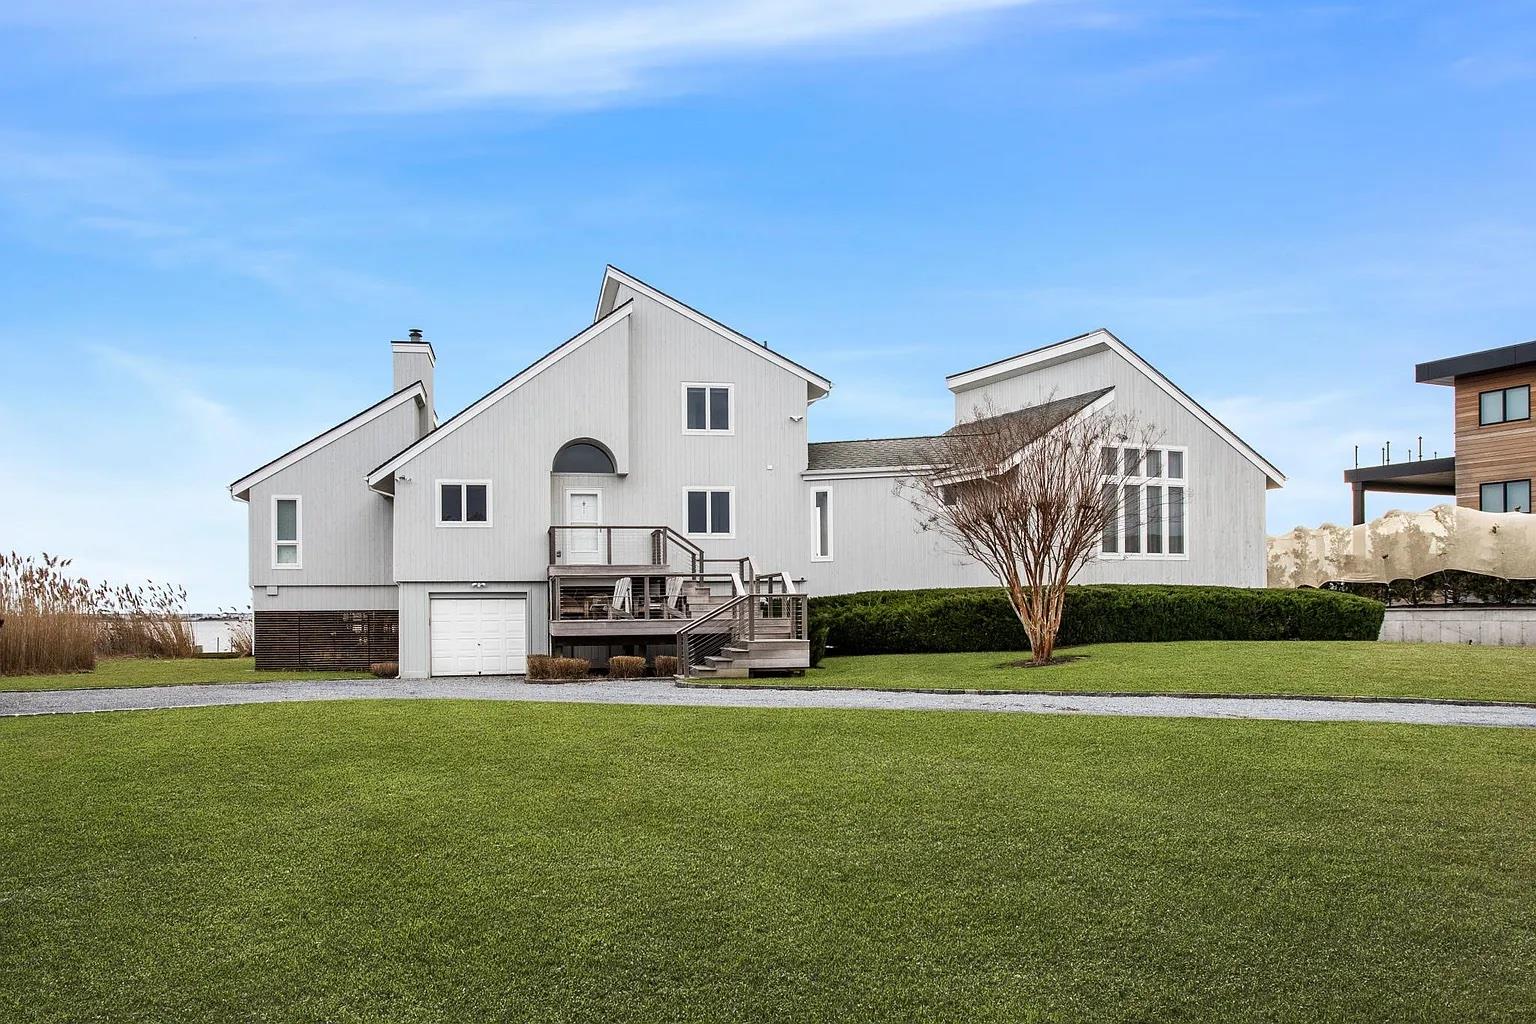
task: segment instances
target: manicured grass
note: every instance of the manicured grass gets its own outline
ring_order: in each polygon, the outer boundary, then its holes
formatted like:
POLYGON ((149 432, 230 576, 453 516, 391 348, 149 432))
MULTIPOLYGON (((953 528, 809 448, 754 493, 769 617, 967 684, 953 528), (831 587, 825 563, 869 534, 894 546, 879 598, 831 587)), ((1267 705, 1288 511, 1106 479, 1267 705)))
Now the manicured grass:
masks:
POLYGON ((0 1019, 8 1021, 1084 1021, 1492 1021, 1536 1018, 1536 735, 1514 730, 1004 715, 394 702, 332 703, 0 720, 0 1019))
POLYGON ((775 681, 774 685, 900 689, 944 688, 1084 692, 1098 691, 1411 697, 1536 703, 1536 652, 1527 648, 1333 641, 1202 641, 1161 643, 1087 645, 1058 651, 1081 659, 1044 668, 1013 668, 1028 652, 888 655, 830 658, 803 677, 775 681))
POLYGON ((252 682, 286 680, 364 678, 368 673, 340 671, 255 671, 253 659, 169 659, 99 658, 96 669, 90 672, 57 675, 0 676, 0 690, 42 690, 121 687, 227 682, 252 682))

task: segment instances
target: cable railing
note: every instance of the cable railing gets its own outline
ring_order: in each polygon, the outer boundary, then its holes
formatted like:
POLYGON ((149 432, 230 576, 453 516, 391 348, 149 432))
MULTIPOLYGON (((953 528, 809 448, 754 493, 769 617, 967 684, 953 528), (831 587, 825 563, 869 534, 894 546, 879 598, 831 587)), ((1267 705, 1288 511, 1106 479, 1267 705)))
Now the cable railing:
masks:
POLYGON ((548 533, 548 564, 552 566, 665 566, 672 570, 699 573, 706 571, 706 561, 702 548, 669 526, 561 525, 550 527, 548 533))

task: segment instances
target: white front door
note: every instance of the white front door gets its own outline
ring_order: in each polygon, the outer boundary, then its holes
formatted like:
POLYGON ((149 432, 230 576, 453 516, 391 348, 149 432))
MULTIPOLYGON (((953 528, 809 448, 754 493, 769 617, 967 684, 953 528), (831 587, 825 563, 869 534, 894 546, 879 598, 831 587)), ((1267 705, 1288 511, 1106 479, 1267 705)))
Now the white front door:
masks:
MULTIPOLYGON (((595 529, 573 529, 567 531, 565 550, 567 564, 600 564, 604 561, 601 541, 602 531, 595 529)), ((601 521, 601 493, 596 491, 567 491, 567 526, 599 525, 601 521)))
POLYGON ((521 674, 527 671, 527 618, 525 597, 433 597, 429 605, 431 675, 436 676, 521 674))

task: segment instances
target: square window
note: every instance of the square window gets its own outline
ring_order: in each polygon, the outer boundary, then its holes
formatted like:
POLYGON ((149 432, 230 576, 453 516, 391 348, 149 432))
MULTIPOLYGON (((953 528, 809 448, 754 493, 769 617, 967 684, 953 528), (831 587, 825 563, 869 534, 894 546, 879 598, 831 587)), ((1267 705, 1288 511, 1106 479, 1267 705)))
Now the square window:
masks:
POLYGON ((730 433, 732 429, 732 417, 731 410, 733 386, 728 384, 684 384, 684 431, 691 433, 713 432, 730 433))
POLYGON ((439 513, 438 526, 490 526, 490 488, 488 482, 439 481, 439 513))
POLYGON ((699 489, 687 491, 687 532, 692 535, 730 535, 732 531, 732 492, 727 489, 699 489))
POLYGON ((276 564, 283 566, 296 566, 298 562, 298 549, 296 544, 280 544, 276 548, 276 564))

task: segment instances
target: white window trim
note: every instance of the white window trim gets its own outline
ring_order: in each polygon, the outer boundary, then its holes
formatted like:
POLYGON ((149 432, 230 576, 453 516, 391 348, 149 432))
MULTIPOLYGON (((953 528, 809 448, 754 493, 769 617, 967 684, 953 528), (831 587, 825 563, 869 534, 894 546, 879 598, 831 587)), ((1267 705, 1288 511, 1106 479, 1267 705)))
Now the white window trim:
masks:
MULTIPOLYGON (((1140 506, 1141 526, 1139 537, 1141 552, 1124 552, 1123 506, 1117 528, 1119 552, 1103 552, 1101 537, 1096 557, 1108 561, 1188 561, 1191 549, 1190 510, 1190 460, 1187 446, 1153 444, 1141 448, 1142 454, 1140 465, 1145 466, 1145 451, 1155 450, 1163 453, 1162 464, 1164 475, 1158 477, 1126 476, 1122 473, 1101 475, 1101 484, 1114 483, 1119 490, 1119 500, 1123 503, 1123 490, 1127 485, 1140 488, 1141 498, 1140 506), (1147 529, 1147 504, 1145 498, 1145 489, 1148 484, 1163 488, 1163 499, 1161 503, 1164 552, 1150 553, 1146 551, 1147 529), (1169 553, 1168 507, 1167 489, 1171 486, 1182 487, 1184 494, 1184 552, 1177 554, 1169 553), (1167 477, 1168 452, 1181 452, 1183 464, 1183 476, 1178 478, 1167 477)), ((1122 444, 1106 446, 1117 450, 1117 464, 1123 471, 1123 454, 1126 449, 1139 446, 1122 444)))
MULTIPOLYGON (((738 511, 735 500, 735 486, 691 485, 684 488, 683 513, 684 535, 690 538, 709 540, 735 540, 738 521, 738 511), (695 533, 688 531, 688 496, 696 492, 712 493, 717 492, 725 492, 730 495, 729 500, 731 523, 731 530, 726 533, 695 533)), ((712 520, 712 502, 707 501, 706 506, 707 519, 712 520)))
MULTIPOLYGON (((685 381, 680 385, 681 421, 683 434, 699 436, 734 436, 737 420, 737 409, 734 397, 734 383, 685 381), (707 426, 703 429, 689 429, 688 424, 688 388, 725 389, 728 394, 728 407, 729 427, 725 429, 713 429, 707 426)), ((705 411, 706 425, 709 421, 711 406, 706 390, 705 411)))
MULTIPOLYGON (((439 528, 490 528, 493 524, 493 491, 492 482, 487 479, 440 479, 434 481, 433 491, 435 506, 434 517, 439 528), (484 485, 486 489, 486 522, 446 521, 442 520, 442 506, 441 495, 443 486, 457 486, 462 487, 466 485, 484 485)), ((461 491, 461 509, 467 516, 467 500, 461 491)))
POLYGON ((302 569, 303 561, 303 528, 302 495, 280 495, 274 494, 271 499, 270 509, 271 513, 270 534, 271 543, 270 550, 272 570, 295 570, 302 569), (296 550, 296 561, 291 564, 279 564, 277 556, 278 541, 277 534, 277 509, 279 501, 295 501, 295 539, 291 541, 282 541, 283 544, 293 544, 296 550))
POLYGON ((834 502, 832 489, 828 487, 812 488, 811 497, 812 519, 813 533, 811 562, 834 562, 834 502), (820 526, 817 516, 816 497, 820 494, 826 494, 827 540, 827 549, 825 553, 819 552, 820 526))

